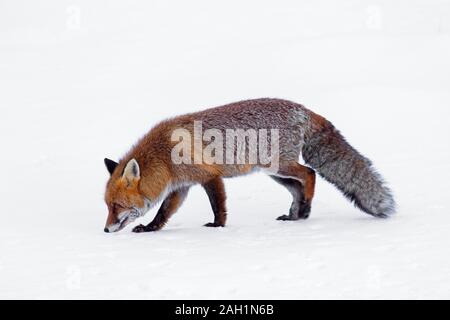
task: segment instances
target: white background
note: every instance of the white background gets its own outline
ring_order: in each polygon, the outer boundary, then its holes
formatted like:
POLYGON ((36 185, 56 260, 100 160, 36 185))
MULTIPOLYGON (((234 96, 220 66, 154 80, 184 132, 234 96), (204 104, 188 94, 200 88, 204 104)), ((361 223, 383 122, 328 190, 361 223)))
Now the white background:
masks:
MULTIPOLYGON (((1 160, 0 298, 238 298, 293 299, 334 298, 450 298, 450 214, 449 210, 450 134, 450 1, 439 0, 391 1, 297 1, 76 1, 38 1, 2 0, 0 4, 0 122, 1 160), (299 102, 332 121, 356 148, 372 160, 394 190, 399 207, 396 217, 379 221, 353 208, 334 187, 319 179, 311 219, 297 222, 274 221, 277 216, 287 213, 291 199, 287 191, 262 174, 227 180, 229 223, 225 229, 209 229, 201 226, 213 219, 207 198, 200 187, 193 188, 185 204, 161 233, 132 234, 129 227, 116 234, 103 234, 107 211, 102 198, 108 175, 103 164, 103 157, 120 158, 140 136, 166 117, 249 98, 278 97, 299 102)), ((150 222, 157 209, 136 223, 150 222)))

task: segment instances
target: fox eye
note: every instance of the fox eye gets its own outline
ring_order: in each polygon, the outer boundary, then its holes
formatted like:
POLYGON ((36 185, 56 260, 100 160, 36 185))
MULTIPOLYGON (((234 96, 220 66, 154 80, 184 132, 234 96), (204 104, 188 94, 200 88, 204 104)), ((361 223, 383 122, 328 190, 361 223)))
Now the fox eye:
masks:
POLYGON ((114 203, 113 205, 113 209, 116 213, 118 210, 124 209, 126 208, 121 205, 117 203, 114 203))

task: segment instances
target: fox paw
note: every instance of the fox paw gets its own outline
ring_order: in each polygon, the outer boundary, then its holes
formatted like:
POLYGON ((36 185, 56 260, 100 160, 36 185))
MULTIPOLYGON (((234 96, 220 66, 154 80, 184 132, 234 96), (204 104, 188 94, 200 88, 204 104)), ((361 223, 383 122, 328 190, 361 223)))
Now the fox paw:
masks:
POLYGON ((204 224, 205 227, 224 227, 224 225, 219 223, 212 222, 204 224))
POLYGON ((308 212, 306 212, 304 213, 300 215, 299 214, 299 219, 308 219, 310 213, 308 212))
POLYGON ((135 226, 132 230, 132 232, 137 233, 147 232, 147 227, 141 224, 137 226, 135 226))
POLYGON ((157 227, 153 226, 147 226, 140 224, 132 229, 132 232, 137 233, 150 232, 158 230, 157 227))
POLYGON ((284 221, 294 221, 299 219, 297 218, 295 218, 291 216, 287 215, 281 215, 283 216, 279 216, 277 219, 277 220, 284 221))

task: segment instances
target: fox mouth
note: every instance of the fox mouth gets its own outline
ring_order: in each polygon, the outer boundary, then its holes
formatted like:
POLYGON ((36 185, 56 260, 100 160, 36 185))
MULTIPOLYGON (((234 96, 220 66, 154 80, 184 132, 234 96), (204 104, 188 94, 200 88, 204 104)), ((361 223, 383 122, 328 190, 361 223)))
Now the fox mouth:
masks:
POLYGON ((150 209, 150 203, 147 199, 145 207, 144 208, 140 208, 134 207, 129 210, 122 213, 120 219, 119 217, 119 221, 106 227, 105 227, 104 231, 108 233, 120 231, 121 230, 130 223, 137 219, 138 218, 144 216, 146 212, 150 209))
POLYGON ((130 222, 131 222, 130 217, 130 213, 126 214, 116 223, 105 227, 104 231, 108 233, 115 232, 117 232, 121 230, 130 222))
POLYGON ((129 214, 127 215, 119 222, 119 226, 117 230, 116 231, 122 230, 129 222, 130 218, 129 219, 129 214))
POLYGON ((123 215, 118 222, 105 228, 105 230, 104 231, 108 233, 113 232, 117 232, 121 230, 130 223, 142 215, 138 209, 133 208, 133 209, 123 215))

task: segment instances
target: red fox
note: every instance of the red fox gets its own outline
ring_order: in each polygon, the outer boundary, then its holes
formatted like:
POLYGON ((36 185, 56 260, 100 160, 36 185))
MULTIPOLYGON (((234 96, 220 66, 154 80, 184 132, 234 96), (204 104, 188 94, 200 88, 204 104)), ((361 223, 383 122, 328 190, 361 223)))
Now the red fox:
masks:
MULTIPOLYGON (((287 100, 265 98, 237 102, 199 112, 183 115, 161 122, 148 132, 118 163, 108 159, 103 160, 110 175, 106 188, 105 199, 109 212, 104 232, 115 232, 121 230, 129 223, 142 216, 161 200, 161 205, 154 219, 148 224, 134 227, 133 232, 147 232, 160 230, 183 203, 192 185, 200 184, 208 195, 214 216, 214 221, 204 225, 210 227, 225 227, 227 217, 226 196, 223 179, 262 170, 291 193, 293 200, 288 214, 280 216, 277 220, 290 221, 308 218, 311 210, 317 172, 326 180, 334 185, 361 210, 375 217, 385 218, 395 212, 395 202, 391 192, 370 161, 349 145, 332 123, 299 104, 287 100), (208 148, 208 142, 218 143, 220 136, 206 137, 206 131, 211 130, 217 134, 240 130, 246 134, 252 130, 262 130, 275 129, 278 136, 268 138, 272 154, 276 152, 277 164, 275 169, 262 160, 233 163, 228 158, 239 155, 237 150, 227 154, 227 161, 201 161, 201 153, 195 147, 208 148), (181 131, 195 138, 187 142, 194 145, 194 151, 188 149, 178 154, 185 162, 173 158, 179 151, 179 137, 174 139, 174 132, 181 131), (195 137, 198 122, 205 134, 195 137), (297 163, 301 154, 308 167, 297 163)), ((260 135, 252 144, 250 133, 243 138, 244 154, 257 144, 263 142, 260 135)), ((216 147, 213 158, 224 160, 224 153, 216 147)), ((234 138, 231 146, 239 148, 234 138)), ((247 154, 244 160, 250 160, 247 154)))

